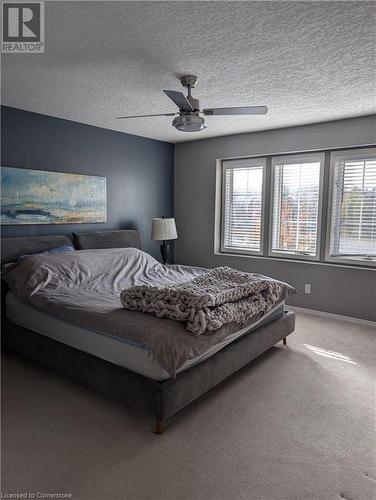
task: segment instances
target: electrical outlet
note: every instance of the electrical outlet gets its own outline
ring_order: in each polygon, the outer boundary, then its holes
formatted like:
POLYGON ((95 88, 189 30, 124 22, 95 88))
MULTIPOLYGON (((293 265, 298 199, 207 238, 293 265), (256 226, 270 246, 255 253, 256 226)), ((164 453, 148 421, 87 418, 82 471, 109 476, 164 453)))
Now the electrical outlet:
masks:
POLYGON ((311 284, 305 284, 304 287, 304 293, 307 294, 311 294, 311 284))

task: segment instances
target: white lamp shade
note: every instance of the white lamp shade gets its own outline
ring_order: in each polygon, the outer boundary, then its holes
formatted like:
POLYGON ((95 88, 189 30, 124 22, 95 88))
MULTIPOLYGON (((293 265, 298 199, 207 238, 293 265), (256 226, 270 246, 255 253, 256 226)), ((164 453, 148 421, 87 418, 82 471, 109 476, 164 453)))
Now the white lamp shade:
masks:
POLYGON ((169 240, 177 238, 177 234, 175 222, 175 218, 154 218, 152 221, 152 234, 151 236, 153 240, 169 240))

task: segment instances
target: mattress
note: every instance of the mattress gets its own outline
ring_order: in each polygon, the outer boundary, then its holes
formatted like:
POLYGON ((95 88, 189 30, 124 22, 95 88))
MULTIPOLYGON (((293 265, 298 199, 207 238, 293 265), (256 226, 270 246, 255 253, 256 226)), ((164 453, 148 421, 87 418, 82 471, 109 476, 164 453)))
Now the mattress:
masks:
MULTIPOLYGON (((10 291, 6 297, 6 307, 7 319, 13 323, 90 354, 154 380, 161 381, 171 378, 151 352, 139 347, 102 334, 98 332, 82 328, 65 322, 30 306, 19 302, 10 291)), ((212 356, 229 344, 245 334, 252 334, 253 330, 276 319, 284 314, 285 304, 283 302, 273 309, 249 329, 249 326, 238 330, 230 334, 220 342, 212 346, 198 357, 188 360, 176 373, 180 373, 212 356)))

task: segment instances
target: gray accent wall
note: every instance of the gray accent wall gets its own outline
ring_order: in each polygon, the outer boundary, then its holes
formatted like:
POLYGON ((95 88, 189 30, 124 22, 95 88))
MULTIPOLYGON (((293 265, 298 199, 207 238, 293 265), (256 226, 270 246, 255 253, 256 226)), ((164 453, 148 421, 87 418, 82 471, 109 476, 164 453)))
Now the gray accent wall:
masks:
POLYGON ((173 175, 174 145, 168 143, 96 127, 12 108, 1 106, 1 139, 2 143, 1 160, 3 166, 95 175, 107 176, 108 223, 99 224, 63 224, 2 226, 2 235, 6 237, 44 235, 111 229, 139 229, 144 249, 159 259, 159 243, 150 239, 152 217, 173 216, 173 175))
MULTIPOLYGON (((223 137, 175 144, 175 173, 174 178, 175 214, 179 238, 175 246, 175 261, 178 263, 210 267, 226 265, 250 272, 259 272, 290 283, 297 288, 299 294, 289 299, 289 303, 300 307, 369 320, 376 321, 376 272, 369 269, 314 263, 251 257, 220 255, 214 253, 215 208, 216 190, 216 160, 222 158, 273 154, 370 145, 375 143, 376 133, 376 116, 368 116, 319 124, 223 137), (304 283, 311 283, 311 294, 304 294, 304 283)), ((323 212, 325 216, 327 203, 324 199, 323 212)), ((324 216, 322 229, 325 233, 326 220, 324 216)), ((328 179, 328 160, 324 179, 328 179)))

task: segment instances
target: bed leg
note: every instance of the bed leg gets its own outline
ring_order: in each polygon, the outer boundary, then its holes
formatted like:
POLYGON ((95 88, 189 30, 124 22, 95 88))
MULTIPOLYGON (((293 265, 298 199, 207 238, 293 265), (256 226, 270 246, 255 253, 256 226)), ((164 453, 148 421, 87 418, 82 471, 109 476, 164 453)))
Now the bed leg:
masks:
POLYGON ((283 345, 287 345, 287 338, 285 337, 281 340, 283 340, 283 345))
POLYGON ((164 421, 156 419, 155 424, 154 433, 157 434, 162 434, 164 430, 165 426, 165 425, 164 421))

